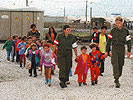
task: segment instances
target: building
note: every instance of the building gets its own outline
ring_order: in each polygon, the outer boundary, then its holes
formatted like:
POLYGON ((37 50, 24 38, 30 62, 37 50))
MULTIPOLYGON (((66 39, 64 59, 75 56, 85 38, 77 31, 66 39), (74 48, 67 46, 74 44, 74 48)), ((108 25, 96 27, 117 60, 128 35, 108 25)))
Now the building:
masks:
POLYGON ((0 36, 0 40, 5 40, 10 36, 18 35, 19 36, 27 36, 28 31, 30 31, 30 27, 32 23, 36 24, 38 30, 40 31, 42 37, 44 32, 43 33, 44 19, 44 12, 41 10, 39 10, 35 8, 31 8, 27 7, 28 8, 12 9, 7 9, 1 8, 0 11, 0 23, 1 21, 0 28, 1 35, 0 36))
POLYGON ((66 17, 58 16, 44 16, 44 22, 49 23, 53 23, 57 22, 60 23, 64 23, 66 21, 66 17))

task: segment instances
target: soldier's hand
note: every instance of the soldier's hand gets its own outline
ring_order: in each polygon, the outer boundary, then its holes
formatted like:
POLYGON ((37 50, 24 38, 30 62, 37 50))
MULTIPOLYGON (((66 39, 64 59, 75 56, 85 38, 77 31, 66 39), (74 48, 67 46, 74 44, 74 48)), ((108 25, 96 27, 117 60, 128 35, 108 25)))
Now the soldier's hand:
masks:
POLYGON ((110 50, 109 54, 110 58, 112 56, 111 52, 110 50))
POLYGON ((76 59, 79 60, 79 58, 80 57, 76 56, 76 59))
POLYGON ((128 59, 129 58, 130 58, 131 53, 129 51, 127 54, 128 59))
POLYGON ((104 56, 105 56, 106 59, 108 55, 108 52, 106 52, 104 56))

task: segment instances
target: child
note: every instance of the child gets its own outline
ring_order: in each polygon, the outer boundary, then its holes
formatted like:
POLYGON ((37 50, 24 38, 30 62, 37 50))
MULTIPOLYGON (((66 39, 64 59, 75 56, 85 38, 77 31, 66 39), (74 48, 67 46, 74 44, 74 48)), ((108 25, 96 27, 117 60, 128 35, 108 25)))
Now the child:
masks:
POLYGON ((31 46, 31 48, 28 52, 26 56, 31 62, 31 68, 29 69, 30 77, 32 76, 32 71, 34 68, 34 77, 37 77, 37 74, 36 67, 39 62, 40 58, 39 49, 38 51, 37 47, 35 43, 32 43, 31 46))
POLYGON ((13 36, 12 39, 13 39, 12 42, 12 50, 11 54, 12 58, 12 62, 14 62, 15 52, 15 46, 17 41, 16 40, 16 36, 13 36))
POLYGON ((100 61, 101 60, 105 58, 105 56, 100 53, 101 52, 96 50, 97 46, 97 44, 96 43, 92 43, 88 46, 93 50, 91 51, 93 52, 89 53, 88 64, 90 68, 91 76, 91 81, 92 85, 98 84, 97 83, 98 81, 98 77, 100 73, 99 65, 100 61))
POLYGON ((7 53, 7 60, 10 61, 10 56, 12 49, 12 38, 10 37, 8 37, 8 39, 5 43, 2 49, 2 50, 6 49, 7 53))
POLYGON ((30 50, 31 49, 31 45, 33 42, 32 41, 32 37, 28 37, 27 40, 26 48, 25 55, 27 55, 29 49, 30 50))
POLYGON ((37 39, 36 43, 38 50, 41 46, 41 40, 39 39, 37 39))
POLYGON ((51 86, 51 73, 53 65, 52 60, 52 51, 50 49, 48 44, 46 44, 42 47, 44 48, 44 53, 42 54, 41 61, 41 65, 44 65, 45 69, 45 76, 46 84, 48 84, 48 86, 51 86))
POLYGON ((34 42, 38 41, 37 40, 36 36, 32 36, 32 41, 34 42))
POLYGON ((81 86, 83 82, 83 85, 87 85, 86 81, 88 70, 88 55, 86 54, 87 50, 88 49, 84 46, 80 48, 82 49, 81 50, 82 54, 78 56, 78 57, 75 61, 77 62, 77 66, 74 74, 78 74, 78 80, 79 86, 81 86), (82 77, 83 77, 83 78, 82 79, 82 77))
POLYGON ((16 56, 16 62, 18 63, 20 61, 19 48, 17 48, 18 44, 21 42, 21 38, 20 36, 17 40, 15 48, 16 56))
POLYGON ((30 47, 32 43, 32 37, 28 37, 27 40, 26 49, 30 48, 30 47))
POLYGON ((26 45, 25 40, 26 39, 22 38, 20 43, 18 44, 17 48, 19 48, 20 61, 20 67, 22 67, 22 58, 24 60, 23 63, 24 61, 24 66, 25 68, 26 60, 25 55, 26 45))
MULTIPOLYGON (((40 53, 40 55, 41 57, 44 52, 43 46, 47 43, 45 42, 47 41, 43 40, 41 42, 41 47, 39 47, 40 53)), ((42 75, 42 69, 43 71, 41 63, 41 58, 40 60, 40 69, 41 71, 40 75, 42 75)))
MULTIPOLYGON (((47 41, 50 47, 51 51, 53 51, 54 46, 54 42, 52 40, 48 40, 50 41, 47 41)), ((53 76, 55 72, 55 69, 56 65, 54 64, 53 63, 52 74, 53 76)), ((54 54, 57 55, 57 50, 56 48, 54 54)))

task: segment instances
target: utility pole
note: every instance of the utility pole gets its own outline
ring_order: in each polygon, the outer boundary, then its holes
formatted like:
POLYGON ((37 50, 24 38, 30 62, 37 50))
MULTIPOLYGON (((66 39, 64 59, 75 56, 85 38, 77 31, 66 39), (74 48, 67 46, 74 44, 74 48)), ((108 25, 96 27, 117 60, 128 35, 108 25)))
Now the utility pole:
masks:
POLYGON ((90 36, 91 34, 91 30, 92 24, 91 19, 92 21, 92 6, 90 9, 90 36))
POLYGON ((86 2, 86 25, 87 23, 87 14, 88 4, 87 6, 88 2, 87 0, 86 2))
POLYGON ((87 16, 88 7, 87 3, 88 5, 88 1, 86 1, 86 15, 85 13, 86 20, 85 24, 86 26, 86 30, 88 27, 87 16))
POLYGON ((64 6, 64 21, 66 22, 67 21, 66 16, 66 11, 64 6))
POLYGON ((28 4, 28 0, 26 0, 26 4, 27 8, 29 5, 28 4))
POLYGON ((65 6, 64 9, 64 18, 66 15, 65 6))
POLYGON ((106 19, 107 17, 107 11, 106 13, 106 19))

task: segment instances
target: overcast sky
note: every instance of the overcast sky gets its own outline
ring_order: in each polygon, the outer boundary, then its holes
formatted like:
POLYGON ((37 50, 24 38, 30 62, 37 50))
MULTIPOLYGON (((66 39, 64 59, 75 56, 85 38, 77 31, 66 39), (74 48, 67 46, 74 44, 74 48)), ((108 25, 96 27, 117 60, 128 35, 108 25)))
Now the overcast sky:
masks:
MULTIPOLYGON (((63 16, 64 14, 64 6, 66 10, 66 16, 74 16, 78 17, 85 16, 85 10, 86 0, 29 0, 29 6, 31 7, 35 7, 41 9, 45 11, 45 15, 54 16, 63 16)), ((105 16, 110 17, 111 13, 122 13, 120 14, 124 17, 133 17, 133 0, 88 0, 88 17, 89 15, 89 11, 91 6, 93 9, 93 16, 105 16), (94 2, 91 4, 89 3, 94 2)), ((0 0, 0 7, 8 8, 12 8, 25 7, 26 3, 25 0, 0 0)))

